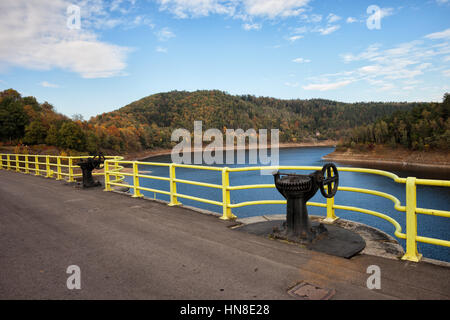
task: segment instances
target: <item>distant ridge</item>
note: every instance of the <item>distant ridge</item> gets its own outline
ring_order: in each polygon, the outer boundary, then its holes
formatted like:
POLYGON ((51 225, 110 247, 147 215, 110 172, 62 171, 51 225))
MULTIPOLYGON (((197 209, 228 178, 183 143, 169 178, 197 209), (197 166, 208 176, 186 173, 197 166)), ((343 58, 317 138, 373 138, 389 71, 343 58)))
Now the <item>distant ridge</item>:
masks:
POLYGON ((257 97, 249 95, 233 95, 217 90, 199 90, 194 92, 180 91, 175 91, 154 94, 135 101, 115 111, 102 114, 92 118, 89 123, 96 126, 113 127, 118 129, 133 128, 141 132, 140 139, 141 144, 144 148, 171 147, 170 139, 171 133, 175 128, 184 128, 192 132, 194 121, 199 120, 203 121, 203 128, 232 129, 280 129, 280 142, 289 142, 293 143, 323 140, 338 140, 349 135, 352 128, 369 123, 400 110, 409 110, 418 105, 423 105, 428 103, 400 103, 396 102, 388 103, 373 102, 367 103, 344 103, 322 99, 302 100, 298 99, 286 100, 267 97, 257 97))
POLYGON ((15 90, 10 89, 0 92, 0 142, 10 147, 24 144, 28 146, 41 145, 44 150, 48 146, 54 146, 69 153, 73 151, 88 153, 100 151, 107 153, 128 153, 151 149, 170 148, 176 143, 171 141, 171 133, 178 128, 183 128, 192 132, 194 121, 202 121, 204 130, 214 128, 225 131, 227 129, 280 129, 280 143, 320 143, 327 140, 336 141, 349 137, 355 127, 369 124, 399 111, 405 112, 417 107, 429 107, 431 103, 405 103, 391 102, 345 103, 322 99, 301 100, 297 99, 286 100, 267 97, 257 97, 250 95, 232 95, 218 90, 176 91, 154 94, 135 101, 117 110, 96 116, 87 121, 76 115, 71 119, 56 112, 52 105, 46 102, 38 103, 36 97, 23 97, 15 90))

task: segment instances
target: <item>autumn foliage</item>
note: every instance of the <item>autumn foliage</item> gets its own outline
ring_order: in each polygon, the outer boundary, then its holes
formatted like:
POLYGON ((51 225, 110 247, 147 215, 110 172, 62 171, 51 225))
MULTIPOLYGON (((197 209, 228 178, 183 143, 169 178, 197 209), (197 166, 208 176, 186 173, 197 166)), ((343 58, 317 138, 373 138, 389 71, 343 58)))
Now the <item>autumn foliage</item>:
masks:
MULTIPOLYGON (((79 115, 70 118, 55 111, 54 107, 46 102, 40 103, 33 97, 22 97, 16 90, 8 89, 0 93, 0 141, 5 144, 50 145, 66 150, 75 150, 79 152, 93 153, 100 151, 107 153, 124 153, 156 148, 168 148, 176 144, 170 140, 172 132, 178 128, 184 128, 192 132, 194 121, 201 120, 205 130, 209 128, 228 129, 280 129, 280 142, 307 142, 330 139, 354 139, 356 130, 370 126, 375 126, 373 130, 382 132, 384 141, 390 136, 390 129, 380 119, 394 114, 400 119, 400 115, 412 110, 420 110, 430 126, 443 126, 442 121, 433 122, 427 112, 433 113, 434 104, 426 103, 356 103, 350 104, 320 99, 304 100, 284 100, 246 95, 234 96, 218 90, 189 92, 177 91, 155 94, 136 101, 115 111, 98 115, 85 122, 79 115)), ((444 125, 448 125, 448 120, 444 120, 444 125)), ((424 129, 420 124, 419 132, 424 129)))

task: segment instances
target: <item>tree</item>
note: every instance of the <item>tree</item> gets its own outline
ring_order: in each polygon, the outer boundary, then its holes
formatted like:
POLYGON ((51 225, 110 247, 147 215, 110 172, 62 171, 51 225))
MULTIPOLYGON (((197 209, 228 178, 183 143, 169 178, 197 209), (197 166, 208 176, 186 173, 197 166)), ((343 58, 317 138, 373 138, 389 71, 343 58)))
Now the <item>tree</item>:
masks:
POLYGON ((45 143, 48 145, 54 146, 58 146, 59 142, 59 138, 58 137, 59 131, 56 125, 52 124, 49 129, 46 136, 45 143))
POLYGON ((80 127, 72 122, 68 121, 63 123, 63 124, 59 130, 58 135, 58 146, 64 148, 71 149, 79 151, 84 151, 86 146, 86 138, 84 133, 80 127))
POLYGON ((44 144, 46 140, 46 138, 47 132, 45 127, 43 126, 41 121, 34 120, 30 124, 26 126, 25 130, 24 143, 32 145, 35 144, 44 144))
POLYGON ((4 141, 9 140, 15 139, 19 139, 23 137, 25 131, 25 127, 28 123, 29 119, 27 115, 24 110, 23 106, 20 100, 18 100, 16 95, 8 96, 6 95, 1 97, 0 104, 0 140, 4 141))
POLYGON ((89 132, 86 136, 86 151, 87 151, 91 154, 97 153, 99 148, 99 137, 96 136, 93 132, 89 132))

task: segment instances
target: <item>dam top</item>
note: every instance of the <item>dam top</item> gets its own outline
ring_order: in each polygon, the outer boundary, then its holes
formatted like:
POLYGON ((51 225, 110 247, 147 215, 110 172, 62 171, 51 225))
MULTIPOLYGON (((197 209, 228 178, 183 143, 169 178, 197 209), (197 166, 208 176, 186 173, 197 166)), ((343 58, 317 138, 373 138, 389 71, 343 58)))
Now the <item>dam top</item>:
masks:
POLYGON ((317 287, 334 291, 333 299, 450 299, 449 268, 422 261, 418 264, 364 254, 358 255, 351 259, 344 259, 233 230, 236 221, 219 219, 215 216, 202 214, 180 206, 169 207, 163 202, 132 198, 123 194, 104 192, 99 188, 88 190, 77 188, 71 183, 0 170, 0 189, 2 237, 3 245, 0 266, 5 277, 0 277, 0 298, 64 299, 73 297, 74 293, 65 288, 67 266, 75 263, 80 266, 85 280, 82 289, 77 294, 77 298, 129 299, 232 299, 296 299, 288 293, 299 284, 309 283, 317 287), (374 265, 381 269, 381 289, 369 289, 367 283, 374 265))
MULTIPOLYGON (((238 191, 275 189, 274 184, 230 185, 230 174, 239 175, 245 172, 268 170, 291 170, 302 171, 321 170, 321 167, 309 166, 249 167, 241 167, 229 168, 154 162, 125 161, 119 156, 106 157, 105 169, 92 175, 104 177, 106 191, 112 191, 118 188, 130 188, 133 197, 142 197, 151 193, 167 196, 169 206, 176 206, 181 204, 180 199, 211 205, 220 208, 222 220, 230 220, 238 218, 233 211, 240 208, 258 205, 285 204, 287 200, 267 200, 245 201, 237 203, 231 200, 231 194, 238 191), (176 175, 183 169, 189 169, 198 172, 214 172, 220 176, 218 183, 203 182, 198 180, 182 179, 176 175), (218 198, 207 198, 203 195, 193 195, 176 190, 184 185, 209 189, 215 189, 222 195, 218 198), (151 166, 158 168, 167 168, 167 176, 143 173, 151 166), (151 181, 167 182, 168 189, 144 186, 146 180, 151 181)), ((367 194, 391 200, 395 210, 403 212, 406 217, 406 230, 402 231, 402 226, 392 217, 370 208, 371 202, 366 202, 367 208, 362 208, 340 204, 336 204, 334 198, 326 198, 326 203, 308 202, 308 206, 326 208, 326 215, 325 222, 332 223, 339 219, 336 212, 340 210, 357 212, 381 218, 393 225, 395 229, 394 236, 398 239, 403 239, 406 243, 406 251, 402 259, 417 262, 423 257, 417 249, 418 242, 426 243, 438 246, 450 247, 450 241, 417 235, 417 215, 450 218, 450 211, 421 208, 417 206, 416 193, 416 186, 431 186, 450 187, 450 181, 442 180, 417 179, 413 177, 401 178, 394 174, 386 171, 367 169, 341 167, 338 171, 380 176, 391 179, 395 183, 405 185, 405 205, 395 196, 381 191, 353 187, 339 186, 339 191, 367 194)), ((81 176, 80 168, 75 164, 86 157, 74 157, 0 154, 0 168, 19 172, 28 173, 73 182, 81 176)))

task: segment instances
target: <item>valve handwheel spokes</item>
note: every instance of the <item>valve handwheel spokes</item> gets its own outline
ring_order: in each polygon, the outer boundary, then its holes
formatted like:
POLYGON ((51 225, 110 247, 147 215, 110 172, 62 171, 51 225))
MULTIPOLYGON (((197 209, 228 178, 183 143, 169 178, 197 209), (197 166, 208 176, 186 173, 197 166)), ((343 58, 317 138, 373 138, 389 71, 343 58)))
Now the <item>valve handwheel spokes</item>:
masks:
POLYGON ((96 165, 95 169, 101 169, 103 168, 102 164, 104 164, 105 158, 103 154, 102 153, 98 153, 95 157, 94 155, 94 163, 96 163, 96 165))
POLYGON ((323 196, 327 198, 330 198, 334 197, 338 189, 339 177, 338 171, 336 167, 333 163, 327 163, 322 169, 323 179, 321 183, 320 184, 320 190, 323 196), (325 190, 325 186, 327 186, 327 190, 325 190))

